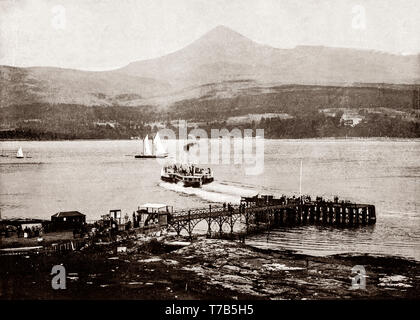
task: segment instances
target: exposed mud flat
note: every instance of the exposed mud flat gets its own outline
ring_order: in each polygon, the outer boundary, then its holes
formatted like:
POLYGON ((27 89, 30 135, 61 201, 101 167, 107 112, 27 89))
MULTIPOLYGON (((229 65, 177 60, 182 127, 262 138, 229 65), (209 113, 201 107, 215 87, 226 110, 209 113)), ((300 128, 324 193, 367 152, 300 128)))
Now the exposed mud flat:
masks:
POLYGON ((176 251, 172 255, 177 255, 184 270, 188 270, 202 277, 204 281, 215 286, 231 290, 238 295, 250 295, 257 298, 272 299, 306 299, 339 298, 381 298, 404 297, 414 298, 419 296, 419 263, 412 261, 390 257, 354 256, 339 255, 326 257, 314 257, 296 254, 292 252, 275 252, 253 248, 233 242, 206 239, 176 251), (366 271, 366 290, 351 289, 353 275, 351 269, 356 265, 363 265, 366 271), (194 255, 196 259, 186 259, 194 255))
POLYGON ((275 252, 253 248, 240 243, 211 239, 199 239, 184 247, 164 244, 164 239, 149 241, 142 239, 132 239, 118 244, 118 246, 127 246, 127 253, 116 254, 116 244, 104 245, 62 255, 0 256, 0 271, 2 275, 0 284, 0 299, 7 299, 310 299, 355 298, 359 299, 384 298, 419 298, 420 283, 418 262, 393 257, 351 256, 340 255, 325 257, 314 257, 288 252, 275 252), (51 286, 51 274, 52 265, 63 264, 67 272, 66 290, 53 290, 51 286), (366 271, 366 289, 351 289, 353 275, 351 269, 356 265, 363 265, 366 271))

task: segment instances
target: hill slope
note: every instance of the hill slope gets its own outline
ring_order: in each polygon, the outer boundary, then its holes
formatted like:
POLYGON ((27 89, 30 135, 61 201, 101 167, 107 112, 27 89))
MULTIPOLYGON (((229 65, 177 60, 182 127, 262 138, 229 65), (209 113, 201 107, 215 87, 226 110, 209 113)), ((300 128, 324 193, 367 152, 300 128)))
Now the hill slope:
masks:
POLYGON ((0 106, 3 107, 15 104, 21 104, 41 102, 48 103, 65 103, 87 105, 123 105, 126 101, 134 99, 141 101, 148 98, 166 91, 170 88, 169 84, 162 81, 158 81, 148 78, 127 75, 116 72, 109 71, 103 72, 91 72, 67 69, 45 67, 25 68, 19 68, 4 66, 0 66, 0 106))

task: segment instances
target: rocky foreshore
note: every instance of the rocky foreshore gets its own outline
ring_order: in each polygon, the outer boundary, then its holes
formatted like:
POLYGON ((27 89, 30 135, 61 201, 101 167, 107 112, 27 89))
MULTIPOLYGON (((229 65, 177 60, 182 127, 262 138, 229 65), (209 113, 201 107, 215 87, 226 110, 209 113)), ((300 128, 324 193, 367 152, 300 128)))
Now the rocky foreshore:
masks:
POLYGON ((97 245, 82 250, 63 254, 19 255, 0 256, 0 271, 2 275, 0 283, 0 299, 7 299, 370 299, 419 298, 420 280, 418 262, 401 258, 363 255, 337 255, 325 257, 314 257, 287 251, 273 251, 257 249, 241 243, 224 240, 199 238, 189 244, 170 237, 157 239, 143 238, 123 240, 122 242, 97 245), (54 290, 51 285, 52 276, 51 272, 53 265, 63 265, 66 270, 66 290, 54 290), (366 269, 366 289, 352 289, 352 268, 357 265, 362 266, 366 269), (126 247, 126 252, 117 253, 117 246, 126 247))

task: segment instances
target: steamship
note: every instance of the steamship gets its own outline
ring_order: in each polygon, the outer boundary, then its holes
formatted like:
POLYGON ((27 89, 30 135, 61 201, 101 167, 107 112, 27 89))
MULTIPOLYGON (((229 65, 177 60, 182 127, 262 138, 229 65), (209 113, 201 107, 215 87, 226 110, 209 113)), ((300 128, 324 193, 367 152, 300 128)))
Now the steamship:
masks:
POLYGON ((161 170, 161 180, 172 183, 181 183, 185 187, 191 187, 198 188, 205 184, 210 183, 214 181, 213 173, 210 168, 205 169, 194 165, 178 164, 164 166, 161 170))

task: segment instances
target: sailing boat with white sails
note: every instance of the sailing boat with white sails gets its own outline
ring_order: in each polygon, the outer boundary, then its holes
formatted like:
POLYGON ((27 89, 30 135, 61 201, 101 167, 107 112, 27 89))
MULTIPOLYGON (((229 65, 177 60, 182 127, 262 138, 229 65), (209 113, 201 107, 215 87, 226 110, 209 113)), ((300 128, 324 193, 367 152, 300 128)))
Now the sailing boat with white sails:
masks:
POLYGON ((16 158, 24 158, 23 151, 22 152, 22 147, 19 147, 18 152, 17 150, 16 158))
POLYGON ((135 158, 164 158, 168 156, 167 152, 165 150, 164 146, 163 146, 158 133, 157 133, 153 140, 152 146, 152 150, 151 150, 149 142, 148 135, 144 138, 143 143, 143 153, 139 155, 135 155, 135 158))

